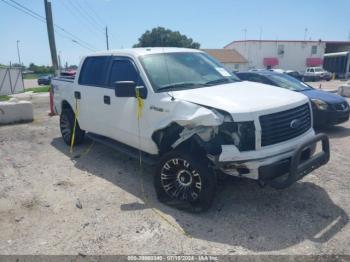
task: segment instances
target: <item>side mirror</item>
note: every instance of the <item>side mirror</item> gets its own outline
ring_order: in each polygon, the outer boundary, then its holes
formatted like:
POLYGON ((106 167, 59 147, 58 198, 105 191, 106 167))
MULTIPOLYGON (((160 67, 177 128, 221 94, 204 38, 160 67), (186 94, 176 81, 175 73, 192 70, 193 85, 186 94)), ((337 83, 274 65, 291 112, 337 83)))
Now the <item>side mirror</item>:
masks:
POLYGON ((147 88, 144 86, 139 86, 135 88, 139 91, 139 93, 141 98, 144 99, 147 97, 147 88))
POLYGON ((141 99, 145 99, 147 96, 147 89, 143 86, 137 87, 135 82, 133 81, 118 81, 116 82, 115 83, 115 95, 118 97, 136 97, 136 88, 139 90, 141 99))
POLYGON ((118 97, 135 97, 136 95, 135 91, 136 89, 136 83, 133 81, 119 81, 115 82, 115 95, 118 97))

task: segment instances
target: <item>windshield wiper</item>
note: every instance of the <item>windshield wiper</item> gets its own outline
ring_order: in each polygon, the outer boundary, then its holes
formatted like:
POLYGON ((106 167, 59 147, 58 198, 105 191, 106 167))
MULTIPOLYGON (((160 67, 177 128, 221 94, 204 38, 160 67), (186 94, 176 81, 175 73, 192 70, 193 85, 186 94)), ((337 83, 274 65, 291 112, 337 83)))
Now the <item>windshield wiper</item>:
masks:
POLYGON ((205 86, 210 86, 219 84, 224 83, 230 82, 229 81, 229 79, 225 78, 220 78, 222 79, 213 80, 205 83, 205 86))
POLYGON ((180 88, 191 87, 201 85, 197 83, 193 83, 189 82, 190 83, 177 83, 164 86, 158 88, 158 92, 159 90, 163 90, 175 88, 180 88))

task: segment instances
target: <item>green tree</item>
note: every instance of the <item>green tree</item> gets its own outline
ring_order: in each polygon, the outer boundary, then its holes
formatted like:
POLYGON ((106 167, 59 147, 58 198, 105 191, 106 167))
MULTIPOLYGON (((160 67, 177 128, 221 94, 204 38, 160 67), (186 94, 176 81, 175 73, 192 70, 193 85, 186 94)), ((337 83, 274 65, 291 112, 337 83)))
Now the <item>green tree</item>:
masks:
POLYGON ((11 65, 12 67, 21 68, 21 70, 25 70, 25 66, 18 63, 14 63, 11 65))
POLYGON ((179 31, 174 31, 162 27, 152 28, 151 32, 148 30, 139 38, 139 42, 132 47, 179 47, 192 48, 199 49, 201 44, 194 42, 192 38, 188 38, 186 35, 182 35, 179 31))
POLYGON ((28 69, 32 71, 37 74, 50 74, 54 73, 54 70, 52 66, 40 66, 33 64, 35 63, 30 63, 28 69))

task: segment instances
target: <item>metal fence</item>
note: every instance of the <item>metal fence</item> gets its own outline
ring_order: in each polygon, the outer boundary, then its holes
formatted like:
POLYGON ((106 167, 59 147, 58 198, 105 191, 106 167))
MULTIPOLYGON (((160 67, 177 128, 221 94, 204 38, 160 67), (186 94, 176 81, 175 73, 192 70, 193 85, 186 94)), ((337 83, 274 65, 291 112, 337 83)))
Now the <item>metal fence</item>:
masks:
POLYGON ((24 91, 24 85, 23 81, 21 68, 9 67, 3 67, 5 68, 0 68, 0 95, 8 95, 18 93, 22 91, 24 91))

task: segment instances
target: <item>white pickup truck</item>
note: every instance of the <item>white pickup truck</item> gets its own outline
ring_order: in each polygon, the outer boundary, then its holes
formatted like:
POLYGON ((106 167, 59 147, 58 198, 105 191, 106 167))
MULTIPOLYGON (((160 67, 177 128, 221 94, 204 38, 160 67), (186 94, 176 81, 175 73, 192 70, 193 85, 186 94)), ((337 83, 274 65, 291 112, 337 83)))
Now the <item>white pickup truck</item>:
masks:
POLYGON ((303 77, 303 81, 316 81, 325 80, 330 81, 332 78, 332 73, 329 72, 320 67, 307 67, 305 71, 303 77))
POLYGON ((71 144, 76 110, 78 112, 75 133, 75 144, 82 143, 86 131, 90 138, 118 149, 127 154, 136 156, 142 151, 142 160, 156 164, 154 184, 159 199, 164 202, 172 201, 184 203, 194 211, 209 209, 215 194, 218 174, 225 174, 257 180, 262 185, 268 184, 275 188, 285 188, 320 166, 326 164, 329 159, 329 144, 327 136, 323 134, 316 135, 312 127, 311 107, 309 101, 304 95, 279 88, 257 83, 242 81, 227 71, 221 64, 205 53, 197 50, 177 48, 138 48, 97 53, 83 58, 75 79, 57 78, 52 80, 55 110, 60 116, 60 127, 63 139, 67 144, 71 144), (322 143, 322 150, 314 154, 317 141, 322 143))

